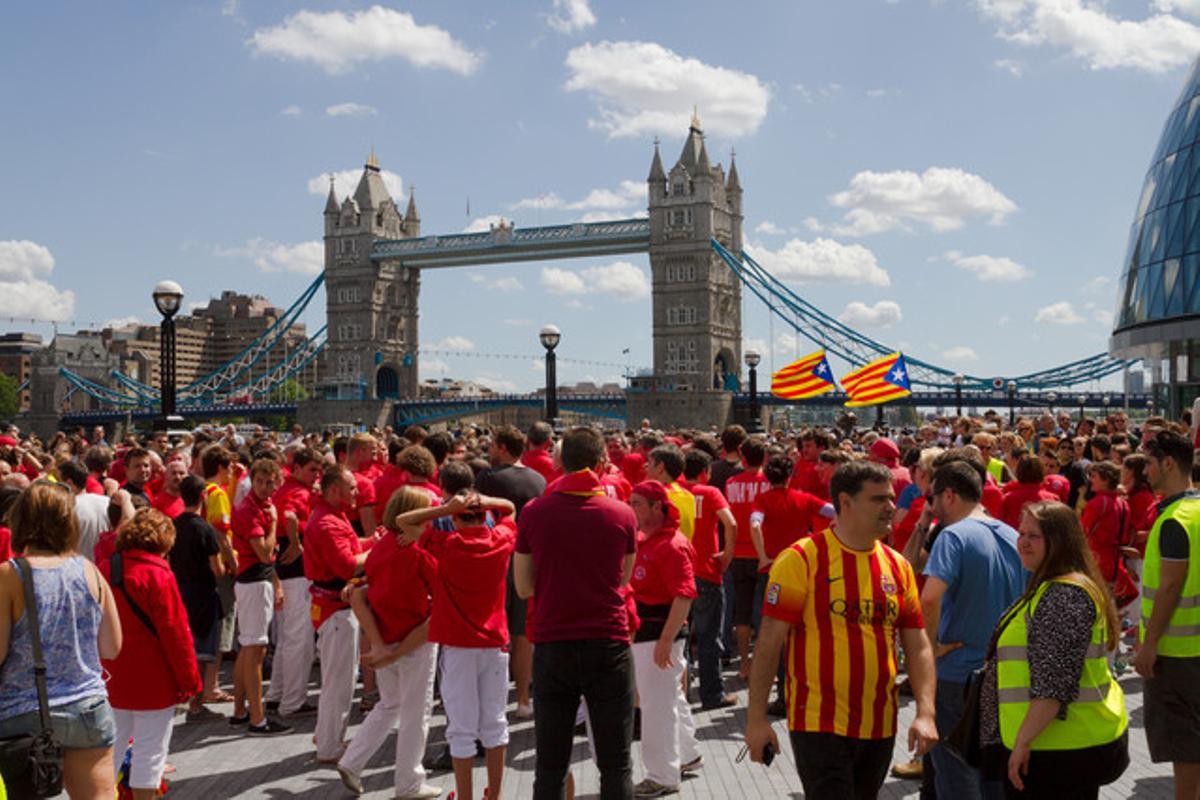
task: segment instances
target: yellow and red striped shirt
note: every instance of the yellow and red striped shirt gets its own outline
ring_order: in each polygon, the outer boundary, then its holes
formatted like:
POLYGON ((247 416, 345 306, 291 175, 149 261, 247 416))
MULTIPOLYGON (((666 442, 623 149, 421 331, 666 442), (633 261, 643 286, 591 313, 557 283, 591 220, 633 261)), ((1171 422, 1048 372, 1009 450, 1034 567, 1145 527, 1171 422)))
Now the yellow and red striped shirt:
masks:
POLYGON ((762 613, 793 625, 786 645, 788 716, 790 730, 827 733, 861 739, 882 739, 895 735, 897 708, 895 681, 897 669, 895 642, 897 628, 924 628, 913 568, 899 553, 878 541, 870 551, 852 550, 841 543, 831 529, 798 540, 775 559, 770 574, 762 613))

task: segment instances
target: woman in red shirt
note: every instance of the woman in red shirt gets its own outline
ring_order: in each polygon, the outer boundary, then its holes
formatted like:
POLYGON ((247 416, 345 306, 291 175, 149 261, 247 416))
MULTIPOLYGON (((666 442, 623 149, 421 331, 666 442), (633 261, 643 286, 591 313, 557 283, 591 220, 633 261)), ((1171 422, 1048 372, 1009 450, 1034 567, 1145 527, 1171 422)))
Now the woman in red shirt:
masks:
POLYGON ((395 796, 409 798, 440 797, 441 789, 425 784, 426 773, 421 764, 431 712, 437 647, 428 641, 429 616, 434 583, 437 579, 437 561, 417 543, 425 526, 396 523, 400 515, 432 505, 427 490, 409 485, 394 491, 383 510, 382 519, 385 532, 370 552, 365 563, 365 586, 348 587, 349 601, 370 648, 362 660, 374 668, 380 699, 364 720, 336 767, 346 787, 359 795, 363 790, 360 773, 390 733, 396 727, 395 796))
POLYGON ((118 657, 101 662, 111 676, 106 686, 116 725, 114 770, 119 770, 125 756, 126 743, 133 739, 129 783, 135 799, 154 797, 159 786, 167 756, 175 707, 202 689, 187 614, 166 555, 174 545, 175 529, 170 519, 156 509, 142 508, 117 532, 116 553, 96 565, 112 586, 124 637, 118 657))
POLYGON ((656 796, 679 789, 681 772, 698 768, 700 760, 689 707, 681 689, 687 631, 685 625, 696 592, 693 567, 694 549, 678 529, 678 512, 661 483, 646 480, 635 487, 630 502, 639 526, 637 555, 631 580, 640 620, 632 649, 642 722, 641 748, 647 777, 634 788, 636 796, 656 796))
POLYGON ((1011 481, 1004 485, 1005 496, 1001 508, 1001 520, 1014 529, 1019 527, 1022 509, 1030 503, 1045 501, 1059 501, 1058 496, 1042 487, 1045 474, 1042 462, 1037 456, 1028 453, 1021 456, 1016 465, 1016 481, 1011 481))
POLYGON ((1127 534, 1131 518, 1129 506, 1126 500, 1118 495, 1120 469, 1110 461, 1094 462, 1090 467, 1088 475, 1093 495, 1084 508, 1082 515, 1082 526, 1101 575, 1111 590, 1124 570, 1119 550, 1128 540, 1127 534))

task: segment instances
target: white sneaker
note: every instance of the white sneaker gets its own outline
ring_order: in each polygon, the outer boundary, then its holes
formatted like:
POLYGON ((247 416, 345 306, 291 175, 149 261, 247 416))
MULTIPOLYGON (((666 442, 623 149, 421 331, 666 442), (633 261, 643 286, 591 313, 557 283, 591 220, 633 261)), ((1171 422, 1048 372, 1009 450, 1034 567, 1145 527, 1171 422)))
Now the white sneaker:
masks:
POLYGON ((430 800, 441 796, 442 790, 434 786, 428 784, 422 783, 417 789, 410 793, 401 795, 397 794, 395 800, 430 800))
POLYGON ((533 707, 531 703, 527 704, 518 704, 516 708, 515 715, 516 719, 527 720, 532 719, 534 715, 533 707))

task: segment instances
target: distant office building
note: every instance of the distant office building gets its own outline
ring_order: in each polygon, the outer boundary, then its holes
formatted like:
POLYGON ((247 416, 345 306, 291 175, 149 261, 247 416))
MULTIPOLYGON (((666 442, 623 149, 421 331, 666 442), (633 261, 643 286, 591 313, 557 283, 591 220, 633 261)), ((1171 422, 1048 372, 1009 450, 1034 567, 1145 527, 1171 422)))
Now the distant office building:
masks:
POLYGON ((30 409, 32 394, 28 382, 32 375, 33 355, 44 347, 42 337, 37 333, 13 332, 0 335, 0 372, 12 378, 25 387, 19 391, 19 410, 24 411, 30 409))

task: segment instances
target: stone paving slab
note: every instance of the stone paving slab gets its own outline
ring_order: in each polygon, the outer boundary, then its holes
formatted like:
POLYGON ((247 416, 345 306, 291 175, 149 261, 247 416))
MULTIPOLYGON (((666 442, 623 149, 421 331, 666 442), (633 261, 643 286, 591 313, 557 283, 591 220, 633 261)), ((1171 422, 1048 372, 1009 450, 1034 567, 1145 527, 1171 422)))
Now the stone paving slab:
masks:
MULTIPOLYGON (((169 796, 178 800, 223 800, 227 798, 319 798, 323 800, 351 797, 332 768, 314 764, 312 738, 316 716, 291 720, 293 733, 269 738, 252 738, 220 721, 188 724, 179 716, 171 744, 170 760, 176 767, 169 796)), ((783 749, 771 768, 735 760, 741 748, 746 688, 729 672, 726 685, 735 690, 740 705, 732 709, 695 713, 704 767, 683 783, 678 797, 703 799, 803 797, 783 721, 774 723, 783 749)), ((1101 791, 1102 798, 1172 799, 1174 795, 1169 766, 1149 762, 1141 714, 1141 679, 1131 677, 1122 679, 1131 716, 1131 766, 1119 781, 1101 791)), ((525 799, 532 795, 534 756, 533 722, 514 720, 510 706, 510 743, 502 796, 525 799)), ((374 800, 392 797, 392 756, 395 738, 390 738, 370 762, 364 775, 365 797, 374 800)), ((599 779, 584 737, 576 737, 573 769, 580 798, 598 798, 599 779)), ((879 797, 893 799, 918 797, 918 782, 888 778, 879 797)), ((915 710, 911 699, 903 698, 895 761, 906 761, 904 734, 915 710)), ((436 709, 429 738, 432 747, 444 741, 445 717, 436 709)), ((454 786, 452 773, 432 773, 427 781, 449 792, 454 786)), ((486 778, 481 758, 475 771, 476 797, 481 794, 486 778)), ((634 745, 634 780, 643 777, 638 743, 634 745)), ((351 721, 351 736, 362 718, 356 708, 351 721)), ((311 698, 315 702, 319 687, 314 679, 311 698)), ((232 707, 227 704, 213 708, 228 714, 232 707)))

